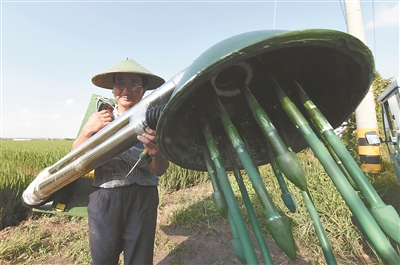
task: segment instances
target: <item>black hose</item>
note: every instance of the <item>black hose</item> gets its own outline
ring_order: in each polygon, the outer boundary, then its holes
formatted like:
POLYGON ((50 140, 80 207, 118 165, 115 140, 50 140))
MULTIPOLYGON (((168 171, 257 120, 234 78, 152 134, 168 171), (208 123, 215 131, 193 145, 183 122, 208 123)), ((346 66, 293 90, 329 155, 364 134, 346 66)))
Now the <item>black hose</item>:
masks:
POLYGON ((149 109, 146 112, 146 121, 150 129, 156 130, 157 123, 160 116, 165 106, 165 103, 164 105, 160 105, 156 107, 149 109))

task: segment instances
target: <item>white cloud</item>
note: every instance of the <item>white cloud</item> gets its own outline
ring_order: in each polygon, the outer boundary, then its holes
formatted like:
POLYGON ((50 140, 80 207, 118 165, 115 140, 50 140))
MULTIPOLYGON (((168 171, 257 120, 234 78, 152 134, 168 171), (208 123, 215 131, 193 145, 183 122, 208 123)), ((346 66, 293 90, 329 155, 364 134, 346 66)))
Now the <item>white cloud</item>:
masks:
POLYGON ((379 28, 390 27, 394 27, 399 26, 399 3, 397 3, 397 5, 390 7, 388 5, 384 5, 380 6, 379 10, 375 13, 375 21, 373 20, 368 21, 365 25, 366 30, 367 29, 379 28))
POLYGON ((61 104, 66 105, 70 105, 68 106, 74 105, 75 101, 74 99, 68 99, 66 100, 61 104))

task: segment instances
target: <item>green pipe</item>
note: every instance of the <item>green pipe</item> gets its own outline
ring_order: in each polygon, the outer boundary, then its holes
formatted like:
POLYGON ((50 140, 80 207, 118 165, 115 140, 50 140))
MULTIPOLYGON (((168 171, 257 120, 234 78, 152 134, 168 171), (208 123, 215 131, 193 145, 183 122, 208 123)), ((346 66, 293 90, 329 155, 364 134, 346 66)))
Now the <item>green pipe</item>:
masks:
POLYGON ((281 249, 290 259, 295 260, 296 258, 296 248, 290 225, 286 217, 281 217, 268 193, 257 169, 250 157, 239 134, 218 98, 215 98, 215 102, 226 132, 229 138, 251 181, 254 189, 259 199, 267 217, 267 228, 278 245, 281 249))
MULTIPOLYGON (((301 191, 302 193, 303 199, 305 203, 311 218, 313 222, 314 227, 322 249, 324 253, 325 258, 329 265, 333 265, 337 264, 331 247, 327 237, 324 229, 322 225, 318 214, 315 208, 315 206, 312 200, 308 190, 306 191, 301 191)), ((272 162, 271 165, 274 170, 275 174, 277 174, 281 175, 278 168, 273 164, 276 164, 272 162)), ((272 155, 271 152, 267 152, 270 158, 270 160, 272 155)), ((284 182, 282 175, 281 177, 284 182)))
POLYGON ((223 193, 221 190, 220 185, 218 179, 216 175, 215 168, 212 161, 208 150, 206 145, 203 145, 203 154, 205 163, 212 183, 213 189, 214 191, 212 195, 214 203, 215 204, 218 211, 224 218, 228 218, 228 207, 223 193))
POLYGON ((285 181, 281 173, 281 172, 274 161, 273 160, 270 164, 278 181, 280 188, 282 192, 281 197, 284 203, 289 210, 293 213, 295 213, 297 208, 295 199, 294 195, 290 192, 289 191, 285 181))
POLYGON ((302 190, 302 195, 311 218, 322 249, 326 260, 329 265, 333 264, 331 265, 337 264, 336 260, 333 253, 331 246, 327 237, 324 229, 320 221, 320 219, 310 195, 309 192, 303 191, 302 190))
MULTIPOLYGON (((276 178, 277 178, 281 191, 281 197, 286 207, 292 212, 296 212, 296 202, 293 194, 289 191, 286 183, 282 175, 281 171, 275 161, 275 157, 272 151, 272 147, 270 142, 266 138, 260 137, 263 141, 267 148, 267 153, 268 157, 276 178)), ((265 113, 265 116, 268 121, 269 126, 271 130, 275 131, 276 134, 281 143, 279 146, 279 150, 281 150, 280 154, 287 153, 288 149, 275 129, 273 124, 265 113)), ((256 100, 249 90, 246 89, 247 93, 242 89, 242 93, 248 94, 247 98, 249 105, 255 105, 251 102, 256 103, 255 109, 260 107, 256 100)), ((304 176, 301 186, 305 187, 306 181, 304 176)), ((242 81, 242 87, 246 88, 246 84, 242 81)), ((264 128, 263 133, 264 131, 264 136, 267 135, 265 132, 268 128, 264 128)), ((259 124, 264 122, 258 121, 259 124)), ((261 114, 260 118, 264 117, 261 114)), ((254 115, 256 113, 253 111, 254 115)), ((305 174, 299 174, 304 175, 305 174)))
MULTIPOLYGON (((234 251, 239 260, 242 264, 246 264, 246 259, 241 242, 239 238, 239 235, 237 231, 234 219, 230 213, 228 213, 228 219, 230 224, 231 232, 232 230, 232 235, 231 244, 234 251)), ((257 264, 259 263, 254 263, 257 264)))
POLYGON ((352 212, 357 219, 372 244, 377 252, 387 264, 391 264, 396 265, 400 264, 400 258, 387 239, 384 234, 362 202, 333 159, 313 131, 304 117, 294 104, 289 98, 276 81, 272 79, 275 84, 274 89, 284 110, 307 142, 336 186, 352 212))
POLYGON ((242 91, 246 98, 248 104, 253 113, 254 116, 262 131, 270 144, 276 155, 275 162, 279 168, 287 178, 299 188, 302 190, 307 190, 307 184, 303 169, 300 161, 297 156, 293 151, 289 151, 279 135, 273 124, 264 110, 257 101, 256 99, 248 88, 242 80, 241 92, 242 91), (290 164, 290 167, 286 166, 290 164))
POLYGON ((228 206, 226 205, 226 201, 224 196, 222 190, 220 190, 220 185, 216 175, 216 172, 208 150, 207 146, 203 145, 203 154, 207 169, 209 173, 214 191, 212 196, 217 209, 223 217, 228 219, 231 228, 232 234, 231 244, 233 248, 236 255, 241 263, 245 264, 246 260, 244 254, 238 235, 236 227, 231 214, 228 214, 228 206))
POLYGON ((400 244, 400 217, 392 205, 386 205, 366 177, 358 165, 334 131, 332 127, 319 109, 314 104, 299 84, 296 82, 300 98, 302 101, 305 108, 308 112, 314 125, 324 137, 323 137, 333 149, 348 171, 371 207, 370 211, 372 215, 384 232, 394 240, 400 244))
MULTIPOLYGON (((206 121, 202 119, 203 127, 203 132, 207 147, 209 151, 216 170, 219 182, 227 203, 228 207, 228 218, 230 215, 234 225, 232 229, 236 231, 240 242, 241 248, 247 264, 259 264, 258 258, 254 249, 244 221, 237 201, 234 194, 227 175, 226 171, 224 167, 215 141, 210 128, 206 121)), ((237 242, 232 242, 232 244, 237 244, 237 242)))
POLYGON ((359 188, 358 187, 347 170, 345 166, 337 155, 334 150, 326 139, 324 135, 320 133, 319 132, 319 136, 322 141, 334 160, 345 176, 346 178, 354 189, 358 191, 359 191, 359 188))
MULTIPOLYGON (((267 150, 267 154, 269 158, 271 166, 278 181, 282 194, 281 196, 284 203, 289 210, 293 213, 295 213, 297 209, 297 206, 296 201, 294 195, 290 192, 288 188, 285 180, 279 168, 275 162, 275 159, 273 154, 270 150, 270 146, 267 150)), ((263 139, 263 141, 268 147, 269 145, 270 144, 263 139)), ((284 130, 283 132, 284 136, 283 138, 284 140, 286 136, 284 130)), ((291 150, 290 146, 287 150, 291 150)))
POLYGON ((294 195, 290 192, 289 191, 286 183, 282 175, 282 174, 274 160, 273 154, 269 151, 267 151, 269 159, 271 160, 270 164, 278 181, 280 188, 282 192, 281 197, 285 205, 292 213, 296 212, 297 207, 294 195))
POLYGON ((227 148, 228 152, 227 151, 228 159, 232 162, 233 166, 233 171, 241 193, 247 211, 252 225, 253 229, 255 235, 265 264, 273 264, 272 258, 258 222, 255 211, 253 207, 243 180, 242 176, 238 167, 234 160, 232 152, 227 148))

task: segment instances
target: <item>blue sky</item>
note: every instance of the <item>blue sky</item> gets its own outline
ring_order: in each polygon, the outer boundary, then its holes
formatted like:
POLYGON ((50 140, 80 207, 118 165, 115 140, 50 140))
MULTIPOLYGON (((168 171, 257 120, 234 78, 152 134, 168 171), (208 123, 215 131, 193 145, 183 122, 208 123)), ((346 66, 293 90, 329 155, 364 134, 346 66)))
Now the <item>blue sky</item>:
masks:
MULTIPOLYGON (((1 0, 1 112, 0 137, 25 138, 75 138, 92 94, 97 94, 112 97, 110 90, 99 88, 91 84, 91 77, 130 57, 154 73, 168 80, 188 66, 203 52, 218 42, 235 35, 256 30, 274 29, 293 30, 318 28, 331 29, 347 32, 343 0, 328 1, 285 1, 281 0, 261 1, 5 1, 1 0)), ((377 71, 385 78, 397 78, 399 74, 399 1, 360 1, 367 44, 373 52, 377 71)))

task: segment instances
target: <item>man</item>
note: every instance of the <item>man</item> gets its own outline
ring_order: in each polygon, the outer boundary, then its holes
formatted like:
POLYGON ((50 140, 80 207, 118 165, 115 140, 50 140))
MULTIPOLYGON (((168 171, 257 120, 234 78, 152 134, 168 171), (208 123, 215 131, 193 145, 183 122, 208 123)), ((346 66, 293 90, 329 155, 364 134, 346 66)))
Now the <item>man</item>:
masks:
MULTIPOLYGON (((93 264, 118 264, 119 254, 124 251, 124 264, 152 264, 158 201, 158 176, 163 175, 169 166, 169 162, 159 150, 156 138, 156 131, 148 129, 142 135, 136 136, 140 143, 105 163, 96 169, 93 184, 96 190, 90 194, 88 208, 89 238, 93 264), (143 146, 148 152, 148 159, 142 159, 130 174, 131 169, 139 159, 139 155, 143 150, 143 146)), ((139 102, 147 89, 154 89, 166 82, 134 61, 127 59, 108 70, 93 77, 92 82, 97 86, 112 90, 117 103, 113 111, 103 110, 92 115, 82 129, 80 134, 73 144, 73 149, 87 140, 94 134, 139 102)))

